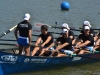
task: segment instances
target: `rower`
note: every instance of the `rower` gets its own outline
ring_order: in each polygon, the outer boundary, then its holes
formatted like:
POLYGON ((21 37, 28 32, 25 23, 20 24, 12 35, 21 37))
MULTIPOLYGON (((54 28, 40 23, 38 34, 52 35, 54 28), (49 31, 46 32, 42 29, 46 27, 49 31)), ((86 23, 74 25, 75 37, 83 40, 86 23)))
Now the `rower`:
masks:
POLYGON ((76 49, 79 48, 80 50, 78 54, 84 54, 86 52, 87 53, 95 51, 93 49, 94 43, 94 39, 90 32, 90 27, 89 26, 85 26, 84 29, 84 34, 80 34, 78 37, 79 40, 80 38, 80 42, 78 42, 74 48, 76 49))
POLYGON ((19 47, 18 45, 19 49, 19 53, 17 54, 22 54, 22 51, 24 48, 25 52, 25 53, 28 57, 30 54, 30 47, 31 43, 32 31, 32 26, 29 22, 30 18, 30 14, 26 13, 24 17, 24 21, 20 22, 17 26, 14 33, 15 33, 15 36, 17 40, 19 47), (19 38, 17 32, 19 31, 19 38))
POLYGON ((83 24, 83 29, 80 33, 80 34, 84 34, 85 32, 84 33, 84 28, 85 26, 89 26, 90 28, 90 36, 91 34, 94 38, 95 37, 95 33, 93 29, 91 29, 91 26, 89 21, 84 21, 83 24))
MULTIPOLYGON (((80 33, 81 34, 85 34, 84 29, 85 26, 89 26, 90 30, 90 36, 91 34, 94 38, 94 45, 95 43, 95 33, 93 29, 91 29, 91 26, 89 21, 84 21, 83 24, 83 28, 80 33)), ((76 40, 78 39, 75 39, 75 44, 77 41, 76 40)))
POLYGON ((96 42, 94 46, 94 49, 100 49, 100 29, 99 31, 95 37, 96 38, 94 38, 96 42))
POLYGON ((51 56, 55 55, 56 52, 58 52, 57 57, 60 57, 73 54, 72 45, 72 41, 70 37, 67 35, 69 34, 68 31, 70 30, 66 29, 63 29, 62 32, 62 37, 57 38, 57 40, 53 43, 58 44, 59 44, 60 41, 61 45, 58 46, 52 54, 51 56))
POLYGON ((99 39, 100 35, 100 30, 99 30, 94 38, 95 42, 96 41, 99 39))
MULTIPOLYGON (((65 29, 69 30, 68 31, 69 38, 73 39, 72 40, 72 43, 73 45, 75 40, 74 39, 74 34, 70 29, 68 24, 67 23, 63 23, 62 26, 62 30, 65 29)), ((62 35, 64 33, 61 33, 61 37, 62 35)))
POLYGON ((39 56, 43 56, 44 52, 49 51, 47 50, 52 50, 53 49, 54 51, 53 46, 51 49, 50 46, 53 42, 53 38, 52 33, 48 32, 48 26, 46 25, 42 25, 41 28, 41 33, 38 38, 34 46, 36 47, 33 49, 32 56, 35 56, 36 52, 40 51, 38 52, 40 52, 39 56), (41 45, 38 45, 42 42, 40 41, 43 41, 41 45))

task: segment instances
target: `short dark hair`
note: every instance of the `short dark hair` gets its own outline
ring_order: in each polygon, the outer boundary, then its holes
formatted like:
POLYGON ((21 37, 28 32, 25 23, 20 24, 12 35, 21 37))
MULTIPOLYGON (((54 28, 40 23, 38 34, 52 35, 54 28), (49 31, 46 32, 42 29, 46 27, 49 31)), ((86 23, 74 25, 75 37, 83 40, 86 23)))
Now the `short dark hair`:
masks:
POLYGON ((48 30, 48 26, 47 25, 43 25, 42 24, 41 29, 45 29, 47 31, 48 30))

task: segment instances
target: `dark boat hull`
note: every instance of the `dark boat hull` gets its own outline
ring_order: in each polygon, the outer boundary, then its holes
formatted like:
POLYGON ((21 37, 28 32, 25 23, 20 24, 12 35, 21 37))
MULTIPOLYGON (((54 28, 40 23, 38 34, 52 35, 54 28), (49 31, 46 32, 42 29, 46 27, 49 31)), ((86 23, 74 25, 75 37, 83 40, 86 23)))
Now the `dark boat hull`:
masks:
POLYGON ((25 72, 30 71, 34 71, 43 70, 56 67, 57 66, 62 66, 62 65, 66 66, 74 64, 74 65, 77 64, 81 63, 94 62, 100 60, 100 53, 90 54, 85 54, 80 56, 68 57, 36 57, 26 56, 14 54, 4 52, 0 52, 0 75, 2 75, 14 73, 25 72))

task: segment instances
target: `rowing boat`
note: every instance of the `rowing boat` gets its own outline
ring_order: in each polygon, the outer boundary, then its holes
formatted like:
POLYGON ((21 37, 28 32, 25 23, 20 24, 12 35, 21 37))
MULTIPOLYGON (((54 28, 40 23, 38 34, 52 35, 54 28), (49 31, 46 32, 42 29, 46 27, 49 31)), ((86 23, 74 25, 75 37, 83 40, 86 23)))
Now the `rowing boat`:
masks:
MULTIPOLYGON (((63 57, 45 57, 33 56, 35 57, 29 56, 21 55, 5 52, 1 51, 0 54, 0 75, 10 74, 23 72, 32 71, 36 71, 41 70, 50 69, 54 68, 58 66, 66 66, 78 64, 82 63, 86 63, 100 61, 100 53, 98 52, 94 53, 90 53, 86 54, 78 55, 63 57)), ((4 36, 4 34, 1 35, 4 36)), ((10 31, 12 30, 11 28, 10 31)), ((10 44, 13 45, 15 44, 10 44)), ((6 43, 5 45, 7 45, 6 43)))
POLYGON ((24 72, 31 71, 35 71, 48 69, 52 68, 50 69, 57 67, 57 66, 61 66, 65 65, 63 66, 67 65, 66 66, 74 64, 74 65, 77 64, 83 63, 94 62, 100 60, 100 53, 98 52, 94 53, 90 53, 81 55, 70 56, 64 57, 45 57, 33 56, 35 57, 29 56, 19 55, 17 54, 9 53, 1 51, 0 54, 0 75, 10 74, 24 72))

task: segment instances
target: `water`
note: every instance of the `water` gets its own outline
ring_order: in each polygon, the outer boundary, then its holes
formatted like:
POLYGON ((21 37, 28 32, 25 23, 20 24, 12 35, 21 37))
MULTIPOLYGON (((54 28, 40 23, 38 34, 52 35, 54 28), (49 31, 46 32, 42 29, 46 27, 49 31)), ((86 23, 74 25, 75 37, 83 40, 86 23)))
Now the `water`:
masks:
MULTIPOLYGON (((5 31, 17 24, 24 19, 23 18, 23 17, 25 13, 30 13, 31 17, 31 19, 30 21, 33 26, 33 30, 34 28, 34 24, 35 22, 40 23, 45 23, 49 25, 55 26, 55 22, 57 22, 59 27, 62 23, 68 23, 70 27, 75 27, 77 28, 82 26, 83 22, 83 21, 87 20, 90 21, 91 24, 93 28, 99 28, 100 18, 100 14, 98 14, 100 11, 100 0, 67 0, 70 3, 71 7, 69 10, 70 11, 62 11, 60 7, 61 3, 66 0, 5 0, 0 0, 0 34, 1 34, 5 31)), ((66 67, 59 69, 61 68, 54 70, 45 71, 33 72, 26 73, 14 74, 17 75, 43 75, 41 74, 48 75, 67 75, 99 75, 100 71, 99 66, 100 65, 98 61, 97 63, 95 63, 77 66, 71 67, 66 67)), ((13 31, 3 37, 1 38, 6 39, 15 39, 13 32, 13 31)), ((49 29, 49 31, 55 31, 55 29, 49 29)), ((37 38, 33 36, 33 40, 36 40, 37 38)), ((16 42, 5 42, 8 43, 15 43, 16 45, 16 42)), ((56 29, 56 32, 60 32, 60 30, 56 29)), ((80 32, 75 32, 73 33, 77 34, 80 32)), ((5 46, 1 46, 0 47, 1 48, 5 47, 5 46)), ((33 32, 33 34, 36 34, 36 32, 33 32)), ((9 47, 10 46, 6 46, 7 49, 7 47, 9 47)))
POLYGON ((43 71, 32 72, 26 73, 12 74, 13 75, 100 75, 100 71, 99 67, 100 63, 98 62, 96 63, 92 64, 94 63, 90 64, 85 64, 81 65, 83 64, 79 65, 71 66, 71 65, 67 67, 60 67, 55 69, 43 71))

